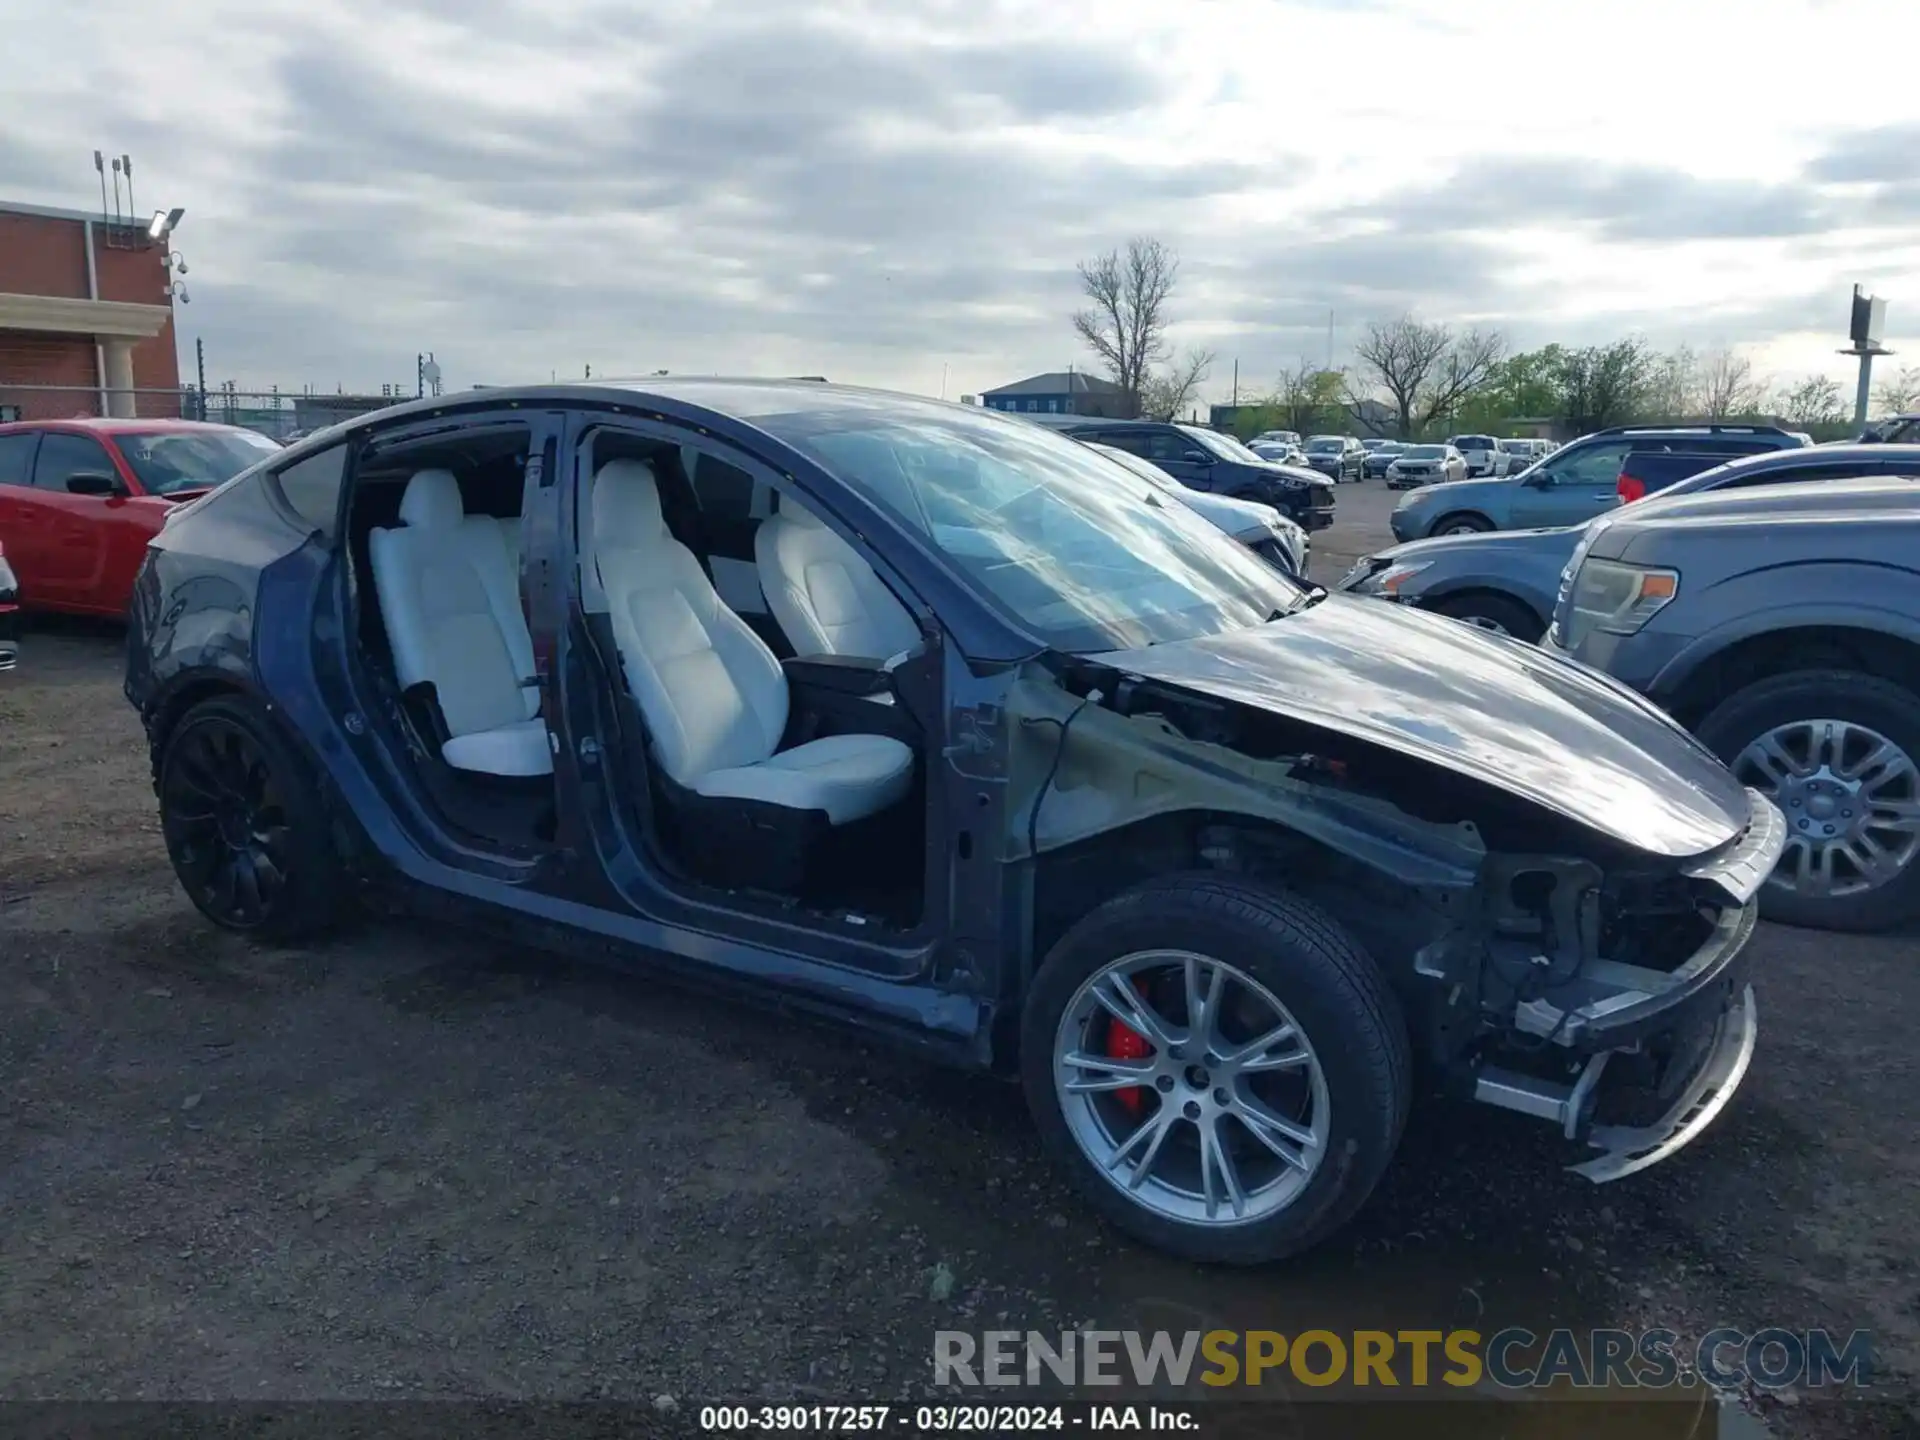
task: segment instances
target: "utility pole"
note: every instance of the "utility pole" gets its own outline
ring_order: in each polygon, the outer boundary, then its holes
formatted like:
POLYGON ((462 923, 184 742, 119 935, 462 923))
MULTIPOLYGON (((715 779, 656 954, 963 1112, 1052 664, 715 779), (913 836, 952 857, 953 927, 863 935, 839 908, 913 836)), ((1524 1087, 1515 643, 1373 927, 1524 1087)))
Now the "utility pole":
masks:
POLYGON ((1330 309, 1328 325, 1326 371, 1331 372, 1333 368, 1332 364, 1334 344, 1334 326, 1335 316, 1334 311, 1330 309))
POLYGON ((1237 409, 1238 405, 1238 374, 1239 364, 1236 356, 1234 361, 1233 370, 1232 399, 1232 406, 1237 409))
POLYGON ((203 421, 206 419, 206 378, 204 358, 204 337, 196 337, 195 345, 197 380, 199 401, 198 405, 199 413, 197 418, 203 421))

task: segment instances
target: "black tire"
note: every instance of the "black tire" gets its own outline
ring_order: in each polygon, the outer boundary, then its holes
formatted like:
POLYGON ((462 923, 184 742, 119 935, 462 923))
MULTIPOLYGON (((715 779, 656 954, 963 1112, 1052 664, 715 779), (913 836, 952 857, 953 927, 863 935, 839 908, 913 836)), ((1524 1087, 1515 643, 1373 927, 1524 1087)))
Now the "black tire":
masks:
POLYGON ((1443 517, 1429 528, 1428 536, 1441 536, 1451 534, 1479 533, 1492 532, 1495 528, 1494 524, 1485 517, 1473 512, 1457 512, 1443 517))
POLYGON ((1082 919, 1055 945, 1031 984, 1022 1013, 1021 1065, 1023 1088, 1045 1147, 1093 1207, 1121 1229, 1162 1250, 1195 1261, 1236 1265, 1266 1264, 1311 1248, 1348 1223, 1373 1191, 1397 1148, 1409 1107, 1412 1055, 1399 1005, 1374 962, 1334 920, 1312 902, 1276 888, 1207 874, 1180 874, 1148 882, 1105 903, 1082 919), (1063 1116, 1053 1077, 1055 1038, 1073 998, 1090 975, 1123 955, 1160 948, 1183 950, 1228 960, 1270 990, 1300 1023, 1319 1057, 1328 1089, 1330 1131, 1323 1160, 1292 1203, 1270 1216, 1236 1225, 1189 1223, 1150 1211, 1123 1193, 1080 1147, 1063 1116))
MULTIPOLYGON (((1895 683, 1863 673, 1840 669, 1793 671, 1758 681, 1734 693, 1710 712, 1695 730, 1700 740, 1730 765, 1751 742, 1780 726, 1815 719, 1840 720, 1869 727, 1904 750, 1910 759, 1920 764, 1920 696, 1895 683)), ((1798 893, 1772 881, 1762 889, 1762 914, 1770 920, 1816 929, 1851 932, 1877 932, 1920 916, 1920 855, 1914 856, 1892 880, 1864 892, 1821 897, 1798 893)), ((1789 811, 1790 836, 1799 817, 1789 811)))
POLYGON ((251 699, 225 695, 194 705, 170 730, 154 766, 163 834, 177 877, 198 910, 220 927, 279 943, 318 937, 334 926, 348 906, 342 870, 312 768, 251 699), (244 832, 240 843, 229 843, 235 830, 244 832))
POLYGON ((1440 599, 1424 608, 1480 627, 1499 631, 1520 640, 1537 643, 1547 627, 1528 606, 1511 598, 1489 593, 1473 593, 1440 599))

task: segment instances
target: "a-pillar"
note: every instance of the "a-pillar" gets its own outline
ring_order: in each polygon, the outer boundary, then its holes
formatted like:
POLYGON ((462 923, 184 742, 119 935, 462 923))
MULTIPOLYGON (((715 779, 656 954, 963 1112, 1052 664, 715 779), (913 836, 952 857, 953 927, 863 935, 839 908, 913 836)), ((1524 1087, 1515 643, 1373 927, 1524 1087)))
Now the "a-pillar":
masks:
POLYGON ((106 392, 107 415, 116 418, 134 418, 136 414, 136 398, 134 392, 133 341, 121 338, 102 337, 101 342, 104 365, 103 385, 106 392))

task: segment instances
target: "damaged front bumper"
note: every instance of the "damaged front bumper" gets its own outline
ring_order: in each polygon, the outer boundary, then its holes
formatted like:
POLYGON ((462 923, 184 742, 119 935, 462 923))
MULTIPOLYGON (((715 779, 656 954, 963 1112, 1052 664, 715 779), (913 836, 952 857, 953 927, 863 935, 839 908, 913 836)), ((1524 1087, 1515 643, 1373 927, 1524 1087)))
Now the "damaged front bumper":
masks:
POLYGON ((1739 843, 1687 873, 1717 886, 1729 900, 1707 938, 1687 960, 1669 973, 1601 960, 1550 1002, 1539 998, 1516 1007, 1515 1028, 1581 1065, 1570 1084, 1489 1065, 1480 1068, 1472 1090, 1475 1100, 1550 1121, 1570 1140, 1581 1140, 1601 1153, 1569 1168, 1596 1183, 1623 1178, 1667 1158, 1701 1134, 1726 1106, 1747 1073, 1757 1038, 1757 1014, 1745 952, 1757 923, 1757 896, 1785 844, 1785 822, 1771 802, 1751 790, 1753 821, 1739 843), (1596 1124, 1596 1108, 1609 1067, 1658 1041, 1672 1050, 1659 1094, 1666 1106, 1656 1118, 1638 1124, 1596 1124))

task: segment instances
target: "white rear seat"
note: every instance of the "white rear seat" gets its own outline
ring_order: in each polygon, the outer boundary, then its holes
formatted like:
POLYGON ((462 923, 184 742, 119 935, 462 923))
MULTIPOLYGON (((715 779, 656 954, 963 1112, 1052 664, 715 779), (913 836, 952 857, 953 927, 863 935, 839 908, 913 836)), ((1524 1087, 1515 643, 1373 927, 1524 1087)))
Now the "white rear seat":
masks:
POLYGON ((551 774, 552 754, 546 726, 538 717, 539 691, 534 683, 531 639, 519 603, 517 573, 499 523, 490 517, 466 517, 455 477, 446 470, 422 470, 409 480, 400 508, 401 528, 373 530, 369 544, 377 597, 402 688, 432 683, 451 737, 441 746, 444 760, 455 768, 499 775, 529 776, 551 774))

